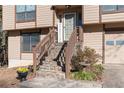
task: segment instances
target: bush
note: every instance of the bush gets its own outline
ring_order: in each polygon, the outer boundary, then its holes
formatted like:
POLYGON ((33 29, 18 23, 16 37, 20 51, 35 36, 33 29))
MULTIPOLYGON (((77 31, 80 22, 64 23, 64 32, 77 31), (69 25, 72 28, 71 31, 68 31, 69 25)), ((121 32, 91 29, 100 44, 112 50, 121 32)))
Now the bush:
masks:
POLYGON ((101 58, 102 57, 98 54, 97 54, 95 50, 87 47, 85 47, 83 51, 79 48, 78 50, 77 48, 77 52, 76 55, 73 56, 71 62, 72 60, 71 66, 72 64, 72 69, 76 70, 80 70, 79 71, 83 69, 83 66, 81 64, 83 61, 85 64, 89 64, 92 65, 98 62, 101 58))
POLYGON ((78 72, 74 72, 73 75, 74 79, 79 80, 90 80, 90 81, 95 79, 96 78, 96 74, 95 74, 92 72, 80 71, 78 72))
POLYGON ((87 69, 84 71, 73 72, 72 74, 72 78, 76 79, 77 80, 101 80, 102 78, 102 74, 104 69, 102 65, 100 64, 95 64, 93 65, 92 65, 87 69))
POLYGON ((104 70, 103 66, 100 64, 94 64, 91 68, 91 69, 97 76, 101 76, 104 70))

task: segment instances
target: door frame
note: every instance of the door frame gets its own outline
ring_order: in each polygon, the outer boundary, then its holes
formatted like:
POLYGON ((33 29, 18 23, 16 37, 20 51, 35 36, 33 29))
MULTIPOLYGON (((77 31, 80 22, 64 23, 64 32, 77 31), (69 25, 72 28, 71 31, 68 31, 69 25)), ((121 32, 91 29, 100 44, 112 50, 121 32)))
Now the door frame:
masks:
POLYGON ((77 13, 75 12, 65 12, 64 15, 63 28, 63 41, 65 41, 65 15, 72 14, 76 15, 74 16, 75 20, 75 27, 77 23, 77 13))

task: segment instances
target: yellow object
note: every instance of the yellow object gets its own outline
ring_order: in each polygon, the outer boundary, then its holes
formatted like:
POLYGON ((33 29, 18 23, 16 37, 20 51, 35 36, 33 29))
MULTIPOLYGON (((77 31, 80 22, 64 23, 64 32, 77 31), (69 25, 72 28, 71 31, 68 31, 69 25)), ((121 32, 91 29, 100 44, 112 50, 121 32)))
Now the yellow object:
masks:
POLYGON ((27 72, 30 71, 26 68, 18 68, 17 71, 20 72, 24 72, 22 73, 27 72))

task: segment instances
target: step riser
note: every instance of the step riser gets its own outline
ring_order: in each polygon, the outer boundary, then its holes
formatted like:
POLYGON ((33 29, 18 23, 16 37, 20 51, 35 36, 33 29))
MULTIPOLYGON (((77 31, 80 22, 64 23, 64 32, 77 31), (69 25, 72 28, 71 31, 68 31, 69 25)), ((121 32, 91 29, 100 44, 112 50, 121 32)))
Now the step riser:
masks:
POLYGON ((56 64, 58 63, 52 59, 55 59, 59 53, 60 49, 61 51, 62 44, 59 45, 57 45, 53 48, 51 50, 48 54, 48 56, 46 56, 44 61, 42 61, 43 65, 41 65, 39 70, 38 73, 40 75, 46 77, 54 77, 61 78, 65 78, 65 74, 62 72, 62 68, 56 64), (50 72, 50 75, 45 75, 47 76, 43 75, 46 73, 44 72, 50 72), (52 75, 53 73, 57 73, 56 72, 60 74, 57 74, 57 77, 56 74, 52 75))

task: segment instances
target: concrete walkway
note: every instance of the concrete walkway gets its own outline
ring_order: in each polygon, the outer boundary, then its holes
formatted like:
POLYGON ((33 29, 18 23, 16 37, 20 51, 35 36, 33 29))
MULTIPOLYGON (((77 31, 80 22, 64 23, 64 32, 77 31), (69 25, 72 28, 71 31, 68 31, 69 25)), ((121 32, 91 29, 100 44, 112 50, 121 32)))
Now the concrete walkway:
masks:
POLYGON ((82 81, 70 80, 62 79, 48 78, 43 78, 39 77, 38 79, 38 77, 36 78, 31 81, 26 81, 21 83, 20 86, 22 88, 101 88, 102 86, 101 82, 89 81, 82 81))
POLYGON ((106 64, 104 65, 105 69, 103 76, 104 76, 103 83, 104 81, 103 86, 105 88, 124 88, 124 64, 118 64, 120 65, 116 64, 106 64))
POLYGON ((103 76, 103 83, 99 82, 91 81, 80 81, 72 80, 60 79, 54 78, 48 77, 50 78, 42 77, 41 76, 34 79, 30 81, 26 81, 21 83, 20 86, 21 87, 26 88, 24 87, 31 88, 103 88, 101 87, 106 88, 124 88, 124 64, 105 64, 104 67, 105 68, 103 76))

